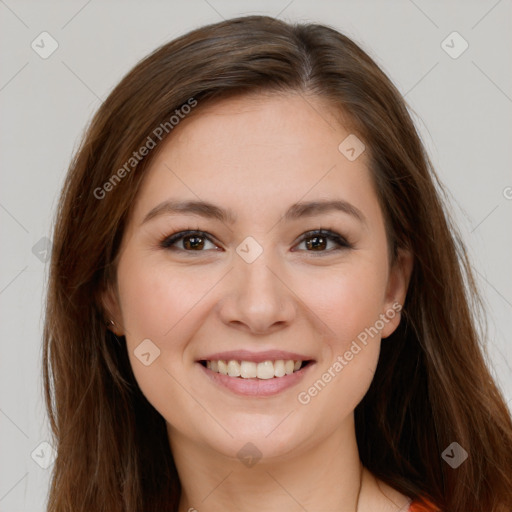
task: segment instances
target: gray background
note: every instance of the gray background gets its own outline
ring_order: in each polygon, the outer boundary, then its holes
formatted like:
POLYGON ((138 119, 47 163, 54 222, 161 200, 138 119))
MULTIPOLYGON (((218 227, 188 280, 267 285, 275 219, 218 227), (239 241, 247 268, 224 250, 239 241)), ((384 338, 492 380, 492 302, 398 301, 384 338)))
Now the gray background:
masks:
MULTIPOLYGON (((0 371, 0 512, 44 511, 51 468, 40 467, 51 463, 52 448, 41 444, 50 438, 42 399, 41 364, 42 305, 47 268, 44 237, 51 237, 51 225, 58 195, 69 161, 91 116, 119 80, 136 62, 156 47, 197 26, 244 14, 268 14, 288 20, 315 21, 329 24, 355 39, 377 61, 405 96, 435 166, 451 196, 452 209, 469 250, 487 308, 489 327, 488 347, 491 369, 507 400, 512 405, 512 350, 509 337, 512 326, 512 276, 510 270, 512 250, 512 172, 512 63, 512 2, 505 0, 443 2, 422 0, 380 1, 251 1, 193 0, 188 2, 72 1, 65 2, 0 0, 1 73, 0 77, 1 153, 0 219, 2 242, 0 269, 1 346, 0 371), (44 30, 50 33, 60 46, 53 54, 44 60, 30 46, 44 30), (455 30, 469 43, 468 49, 457 58, 450 57, 440 44, 455 30)), ((461 40, 447 39, 452 52, 461 49, 461 40)))

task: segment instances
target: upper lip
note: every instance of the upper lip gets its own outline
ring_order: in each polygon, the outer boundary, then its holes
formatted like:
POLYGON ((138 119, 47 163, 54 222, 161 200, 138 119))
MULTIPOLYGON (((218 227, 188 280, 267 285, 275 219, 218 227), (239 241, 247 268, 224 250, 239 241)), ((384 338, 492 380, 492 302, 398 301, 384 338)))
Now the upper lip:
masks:
POLYGON ((310 361, 314 358, 301 354, 280 350, 273 350, 258 352, 253 352, 246 350, 237 350, 235 351, 219 352, 211 354, 201 358, 197 361, 213 361, 222 360, 227 361, 231 360, 242 361, 261 362, 271 360, 271 361, 280 360, 293 360, 310 361))

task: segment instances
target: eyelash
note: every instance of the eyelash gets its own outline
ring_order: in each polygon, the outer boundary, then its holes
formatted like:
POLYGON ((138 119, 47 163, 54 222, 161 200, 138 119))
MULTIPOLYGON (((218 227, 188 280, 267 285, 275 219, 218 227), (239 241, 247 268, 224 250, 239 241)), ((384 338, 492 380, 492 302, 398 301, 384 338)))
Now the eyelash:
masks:
MULTIPOLYGON (((335 242, 338 246, 337 248, 318 251, 309 250, 305 249, 304 252, 312 253, 314 255, 330 254, 330 253, 342 250, 352 249, 353 245, 344 237, 334 231, 326 229, 319 229, 306 232, 302 235, 298 243, 298 245, 311 238, 318 237, 326 238, 328 240, 335 242)), ((187 253, 198 253, 205 252, 205 250, 188 250, 174 247, 175 243, 187 237, 197 236, 206 239, 212 243, 217 245, 209 234, 200 230, 184 230, 164 237, 160 243, 160 248, 187 253)))

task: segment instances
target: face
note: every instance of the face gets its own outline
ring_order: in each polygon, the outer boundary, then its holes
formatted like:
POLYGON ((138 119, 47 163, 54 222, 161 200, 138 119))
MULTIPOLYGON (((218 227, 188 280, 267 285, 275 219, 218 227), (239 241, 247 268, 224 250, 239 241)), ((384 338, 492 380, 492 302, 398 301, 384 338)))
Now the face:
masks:
POLYGON ((397 327, 410 269, 402 257, 396 265, 390 265, 383 215, 371 179, 366 151, 354 160, 337 148, 351 133, 331 116, 332 108, 317 98, 292 95, 241 96, 211 104, 179 124, 151 164, 138 195, 123 238, 117 273, 117 290, 105 296, 105 305, 123 331, 135 377, 144 395, 167 422, 169 433, 233 458, 246 441, 255 444, 264 457, 286 456, 319 442, 346 425, 370 385, 378 360, 381 341, 397 327))

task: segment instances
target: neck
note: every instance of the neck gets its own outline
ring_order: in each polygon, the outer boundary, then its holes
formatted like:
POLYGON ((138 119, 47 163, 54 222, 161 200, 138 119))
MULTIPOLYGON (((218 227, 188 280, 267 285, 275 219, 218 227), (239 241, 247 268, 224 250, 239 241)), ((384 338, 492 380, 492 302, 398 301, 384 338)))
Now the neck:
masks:
MULTIPOLYGON (((212 449, 169 429, 169 439, 182 486, 179 512, 187 512, 191 510, 215 512, 229 510, 248 512, 256 509, 270 512, 295 509, 316 510, 335 510, 341 512, 356 512, 360 494, 363 472, 357 448, 353 416, 347 422, 320 443, 311 443, 307 446, 297 447, 291 452, 275 454, 272 458, 263 456, 256 464, 249 467, 236 458, 212 449)), ((232 441, 235 446, 244 446, 244 441, 232 441)))

